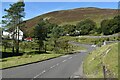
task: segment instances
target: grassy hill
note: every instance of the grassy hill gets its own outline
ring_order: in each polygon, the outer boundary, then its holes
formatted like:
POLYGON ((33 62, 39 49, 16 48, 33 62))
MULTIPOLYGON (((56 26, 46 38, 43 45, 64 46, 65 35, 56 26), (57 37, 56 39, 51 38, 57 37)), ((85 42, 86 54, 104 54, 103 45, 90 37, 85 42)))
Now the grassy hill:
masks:
POLYGON ((113 9, 103 9, 91 7, 87 7, 89 8, 80 8, 65 10, 56 11, 47 13, 33 18, 25 21, 25 26, 22 28, 24 32, 25 31, 27 33, 31 34, 31 32, 32 32, 35 25, 39 22, 40 18, 46 19, 50 21, 48 22, 55 23, 60 25, 69 24, 75 24, 80 21, 85 19, 89 19, 94 20, 97 24, 98 26, 99 24, 103 19, 107 19, 112 18, 117 14, 117 10, 113 9))
POLYGON ((106 69, 106 72, 107 78, 117 78, 118 76, 118 46, 120 46, 120 45, 117 44, 119 43, 114 43, 109 45, 103 46, 97 49, 91 53, 87 56, 84 62, 84 72, 86 76, 86 77, 91 78, 103 78, 103 69, 102 65, 105 65, 106 69))

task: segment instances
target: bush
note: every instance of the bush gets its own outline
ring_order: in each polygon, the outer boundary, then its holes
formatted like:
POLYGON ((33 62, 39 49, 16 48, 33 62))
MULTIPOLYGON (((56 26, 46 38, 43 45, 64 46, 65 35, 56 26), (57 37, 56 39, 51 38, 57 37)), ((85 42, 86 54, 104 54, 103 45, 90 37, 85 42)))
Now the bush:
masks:
POLYGON ((112 19, 107 20, 109 19, 105 20, 104 19, 101 23, 101 29, 103 34, 105 35, 109 35, 114 34, 120 32, 120 25, 119 27, 120 23, 120 15, 116 16, 112 19))
POLYGON ((23 52, 35 50, 38 48, 38 44, 35 42, 30 42, 24 41, 20 43, 20 48, 21 48, 23 52))
POLYGON ((85 20, 80 22, 76 25, 76 29, 79 30, 81 35, 86 35, 95 33, 95 31, 97 28, 96 27, 96 23, 93 21, 89 19, 87 19, 85 20))
POLYGON ((4 46, 4 51, 5 53, 7 48, 12 48, 13 45, 8 41, 7 40, 3 40, 2 43, 3 48, 4 46))

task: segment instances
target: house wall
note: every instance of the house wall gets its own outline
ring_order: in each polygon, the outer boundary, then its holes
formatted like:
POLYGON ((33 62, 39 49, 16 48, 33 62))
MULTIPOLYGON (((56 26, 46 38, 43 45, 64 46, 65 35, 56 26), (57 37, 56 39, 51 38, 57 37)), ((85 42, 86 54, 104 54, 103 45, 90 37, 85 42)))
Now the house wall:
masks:
MULTIPOLYGON (((14 30, 14 32, 9 33, 9 36, 11 40, 13 36, 13 33, 14 35, 14 39, 17 39, 18 41, 18 33, 15 34, 14 33, 16 32, 16 30, 14 30)), ((23 32, 19 29, 18 28, 19 35, 19 40, 21 40, 23 39, 23 32)))
POLYGON ((5 38, 9 38, 9 33, 4 31, 2 33, 2 37, 5 38))

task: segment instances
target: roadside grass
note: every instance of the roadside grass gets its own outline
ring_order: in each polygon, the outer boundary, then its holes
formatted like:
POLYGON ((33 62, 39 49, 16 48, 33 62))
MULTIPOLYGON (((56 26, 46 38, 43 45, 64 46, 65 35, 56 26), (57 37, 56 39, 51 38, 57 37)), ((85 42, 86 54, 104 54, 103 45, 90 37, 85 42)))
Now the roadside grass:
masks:
POLYGON ((103 73, 103 65, 105 65, 107 72, 106 71, 107 78, 118 78, 118 43, 111 43, 113 44, 106 45, 96 49, 96 50, 89 54, 88 55, 85 59, 83 65, 83 69, 84 73, 87 78, 104 78, 103 73), (107 51, 110 47, 110 51, 106 54, 106 49, 107 51))
POLYGON ((0 67, 1 68, 5 68, 13 66, 16 66, 29 63, 40 61, 45 60, 51 58, 53 58, 58 57, 63 55, 64 54, 60 54, 48 53, 50 54, 46 53, 41 53, 43 54, 25 54, 21 56, 11 57, 5 58, 4 57, 0 63, 1 64, 3 65, 1 66, 0 67))

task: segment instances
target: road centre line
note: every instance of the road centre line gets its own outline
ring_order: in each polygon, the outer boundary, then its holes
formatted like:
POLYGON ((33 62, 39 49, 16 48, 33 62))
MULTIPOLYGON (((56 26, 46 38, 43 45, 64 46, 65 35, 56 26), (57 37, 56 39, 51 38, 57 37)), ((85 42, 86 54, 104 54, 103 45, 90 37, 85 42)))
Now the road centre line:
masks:
MULTIPOLYGON (((36 78, 46 72, 44 69, 43 71, 34 77, 35 78, 36 78)), ((33 79, 32 78, 32 80, 33 80, 33 79)))
POLYGON ((53 68, 57 65, 53 65, 52 67, 49 68, 53 68))
POLYGON ((69 59, 73 58, 71 57, 67 58, 69 59))
MULTIPOLYGON (((35 76, 32 80, 36 78, 46 72, 44 69, 42 72, 35 76)), ((57 63, 57 64, 50 67, 50 69, 51 69, 59 65, 59 63, 57 63)), ((61 62, 66 62, 67 60, 68 59, 64 60, 61 62)), ((71 57, 67 58, 69 59, 73 58, 71 57)))
POLYGON ((58 66, 59 64, 60 63, 55 64, 58 66))
POLYGON ((66 62, 68 60, 64 60, 61 62, 66 62))

